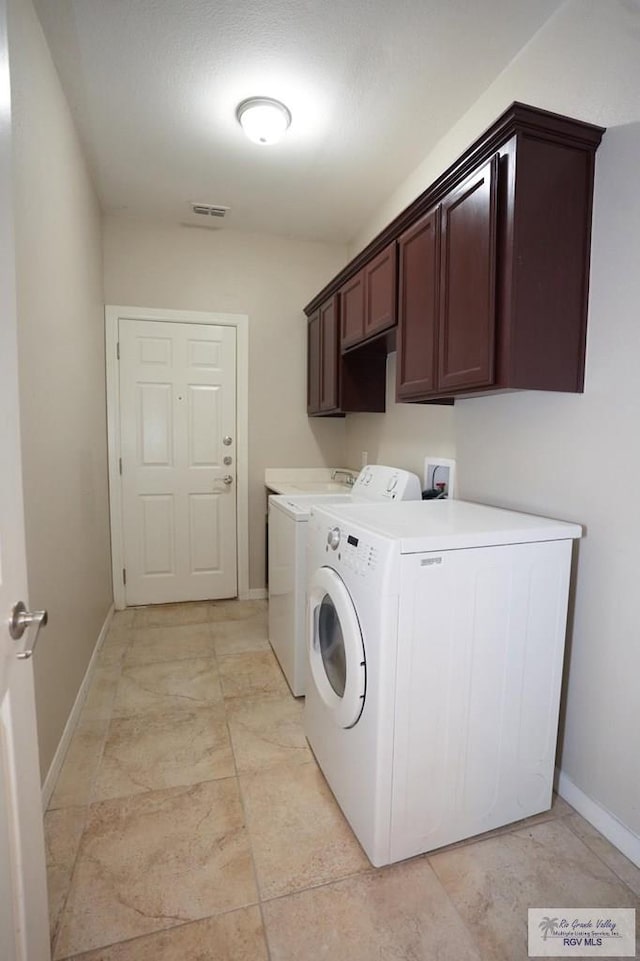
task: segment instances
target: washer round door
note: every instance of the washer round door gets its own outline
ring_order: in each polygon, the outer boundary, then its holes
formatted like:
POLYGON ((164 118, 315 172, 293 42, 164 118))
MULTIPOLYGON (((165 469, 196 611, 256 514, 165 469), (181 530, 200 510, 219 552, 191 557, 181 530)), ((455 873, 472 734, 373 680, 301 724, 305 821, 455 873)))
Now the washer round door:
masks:
POLYGON ((310 583, 308 603, 308 640, 311 679, 318 694, 340 727, 349 728, 356 724, 363 710, 366 693, 366 661, 361 629, 354 605, 348 590, 339 575, 329 567, 322 567, 315 572, 310 583))

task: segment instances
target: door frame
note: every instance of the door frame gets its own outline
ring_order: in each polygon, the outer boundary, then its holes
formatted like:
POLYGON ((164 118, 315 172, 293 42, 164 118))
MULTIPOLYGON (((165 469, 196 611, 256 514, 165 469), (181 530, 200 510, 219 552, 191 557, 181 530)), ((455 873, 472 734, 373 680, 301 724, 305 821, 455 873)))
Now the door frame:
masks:
POLYGON ((125 608, 125 588, 122 578, 124 563, 124 544, 122 530, 122 497, 119 468, 120 448, 120 418, 119 365, 117 355, 119 319, 187 324, 201 324, 236 327, 236 415, 237 451, 236 522, 238 597, 244 600, 250 598, 249 583, 248 433, 248 382, 249 316, 244 314, 238 314, 106 305, 105 312, 108 459, 113 591, 115 608, 121 610, 125 608))

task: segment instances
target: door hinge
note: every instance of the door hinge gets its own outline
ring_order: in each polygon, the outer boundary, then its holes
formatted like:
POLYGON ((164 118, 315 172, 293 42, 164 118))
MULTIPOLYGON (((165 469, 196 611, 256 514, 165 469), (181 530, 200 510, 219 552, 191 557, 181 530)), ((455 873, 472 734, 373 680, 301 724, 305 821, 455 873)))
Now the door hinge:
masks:
POLYGON ((120 346, 119 342, 117 342, 116 347, 117 360, 121 359, 120 358, 120 346))
POLYGON ((119 474, 122 475, 122 459, 120 456, 119 461, 119 474))
POLYGON ((126 568, 123 568, 122 570, 123 584, 126 585, 127 581, 126 572, 126 568))

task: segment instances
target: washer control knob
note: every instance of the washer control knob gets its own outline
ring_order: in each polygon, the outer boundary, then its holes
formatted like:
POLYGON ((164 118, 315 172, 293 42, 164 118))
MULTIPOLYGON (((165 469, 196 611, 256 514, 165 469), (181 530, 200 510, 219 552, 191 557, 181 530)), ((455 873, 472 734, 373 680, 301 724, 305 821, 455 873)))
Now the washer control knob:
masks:
POLYGON ((329 532, 327 536, 327 543, 332 550, 336 550, 339 546, 340 542, 340 529, 337 527, 333 527, 329 532))

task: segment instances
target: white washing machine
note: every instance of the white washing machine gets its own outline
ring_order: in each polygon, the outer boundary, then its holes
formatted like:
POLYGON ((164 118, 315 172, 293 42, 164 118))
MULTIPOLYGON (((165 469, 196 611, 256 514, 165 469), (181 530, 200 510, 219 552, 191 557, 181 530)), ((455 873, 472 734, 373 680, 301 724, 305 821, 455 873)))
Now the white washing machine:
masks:
POLYGON ((549 809, 551 801, 565 635, 572 541, 581 536, 580 526, 454 500, 382 505, 328 505, 315 508, 309 524, 309 572, 307 632, 310 673, 305 706, 305 730, 308 741, 337 800, 373 865, 380 867, 549 809))
POLYGON ((268 623, 269 639, 294 696, 304 695, 307 665, 306 644, 304 624, 306 582, 307 526, 312 506, 319 503, 394 502, 400 500, 421 499, 421 484, 416 474, 383 465, 369 465, 361 470, 349 494, 328 494, 270 495, 269 500, 269 596, 268 623))

